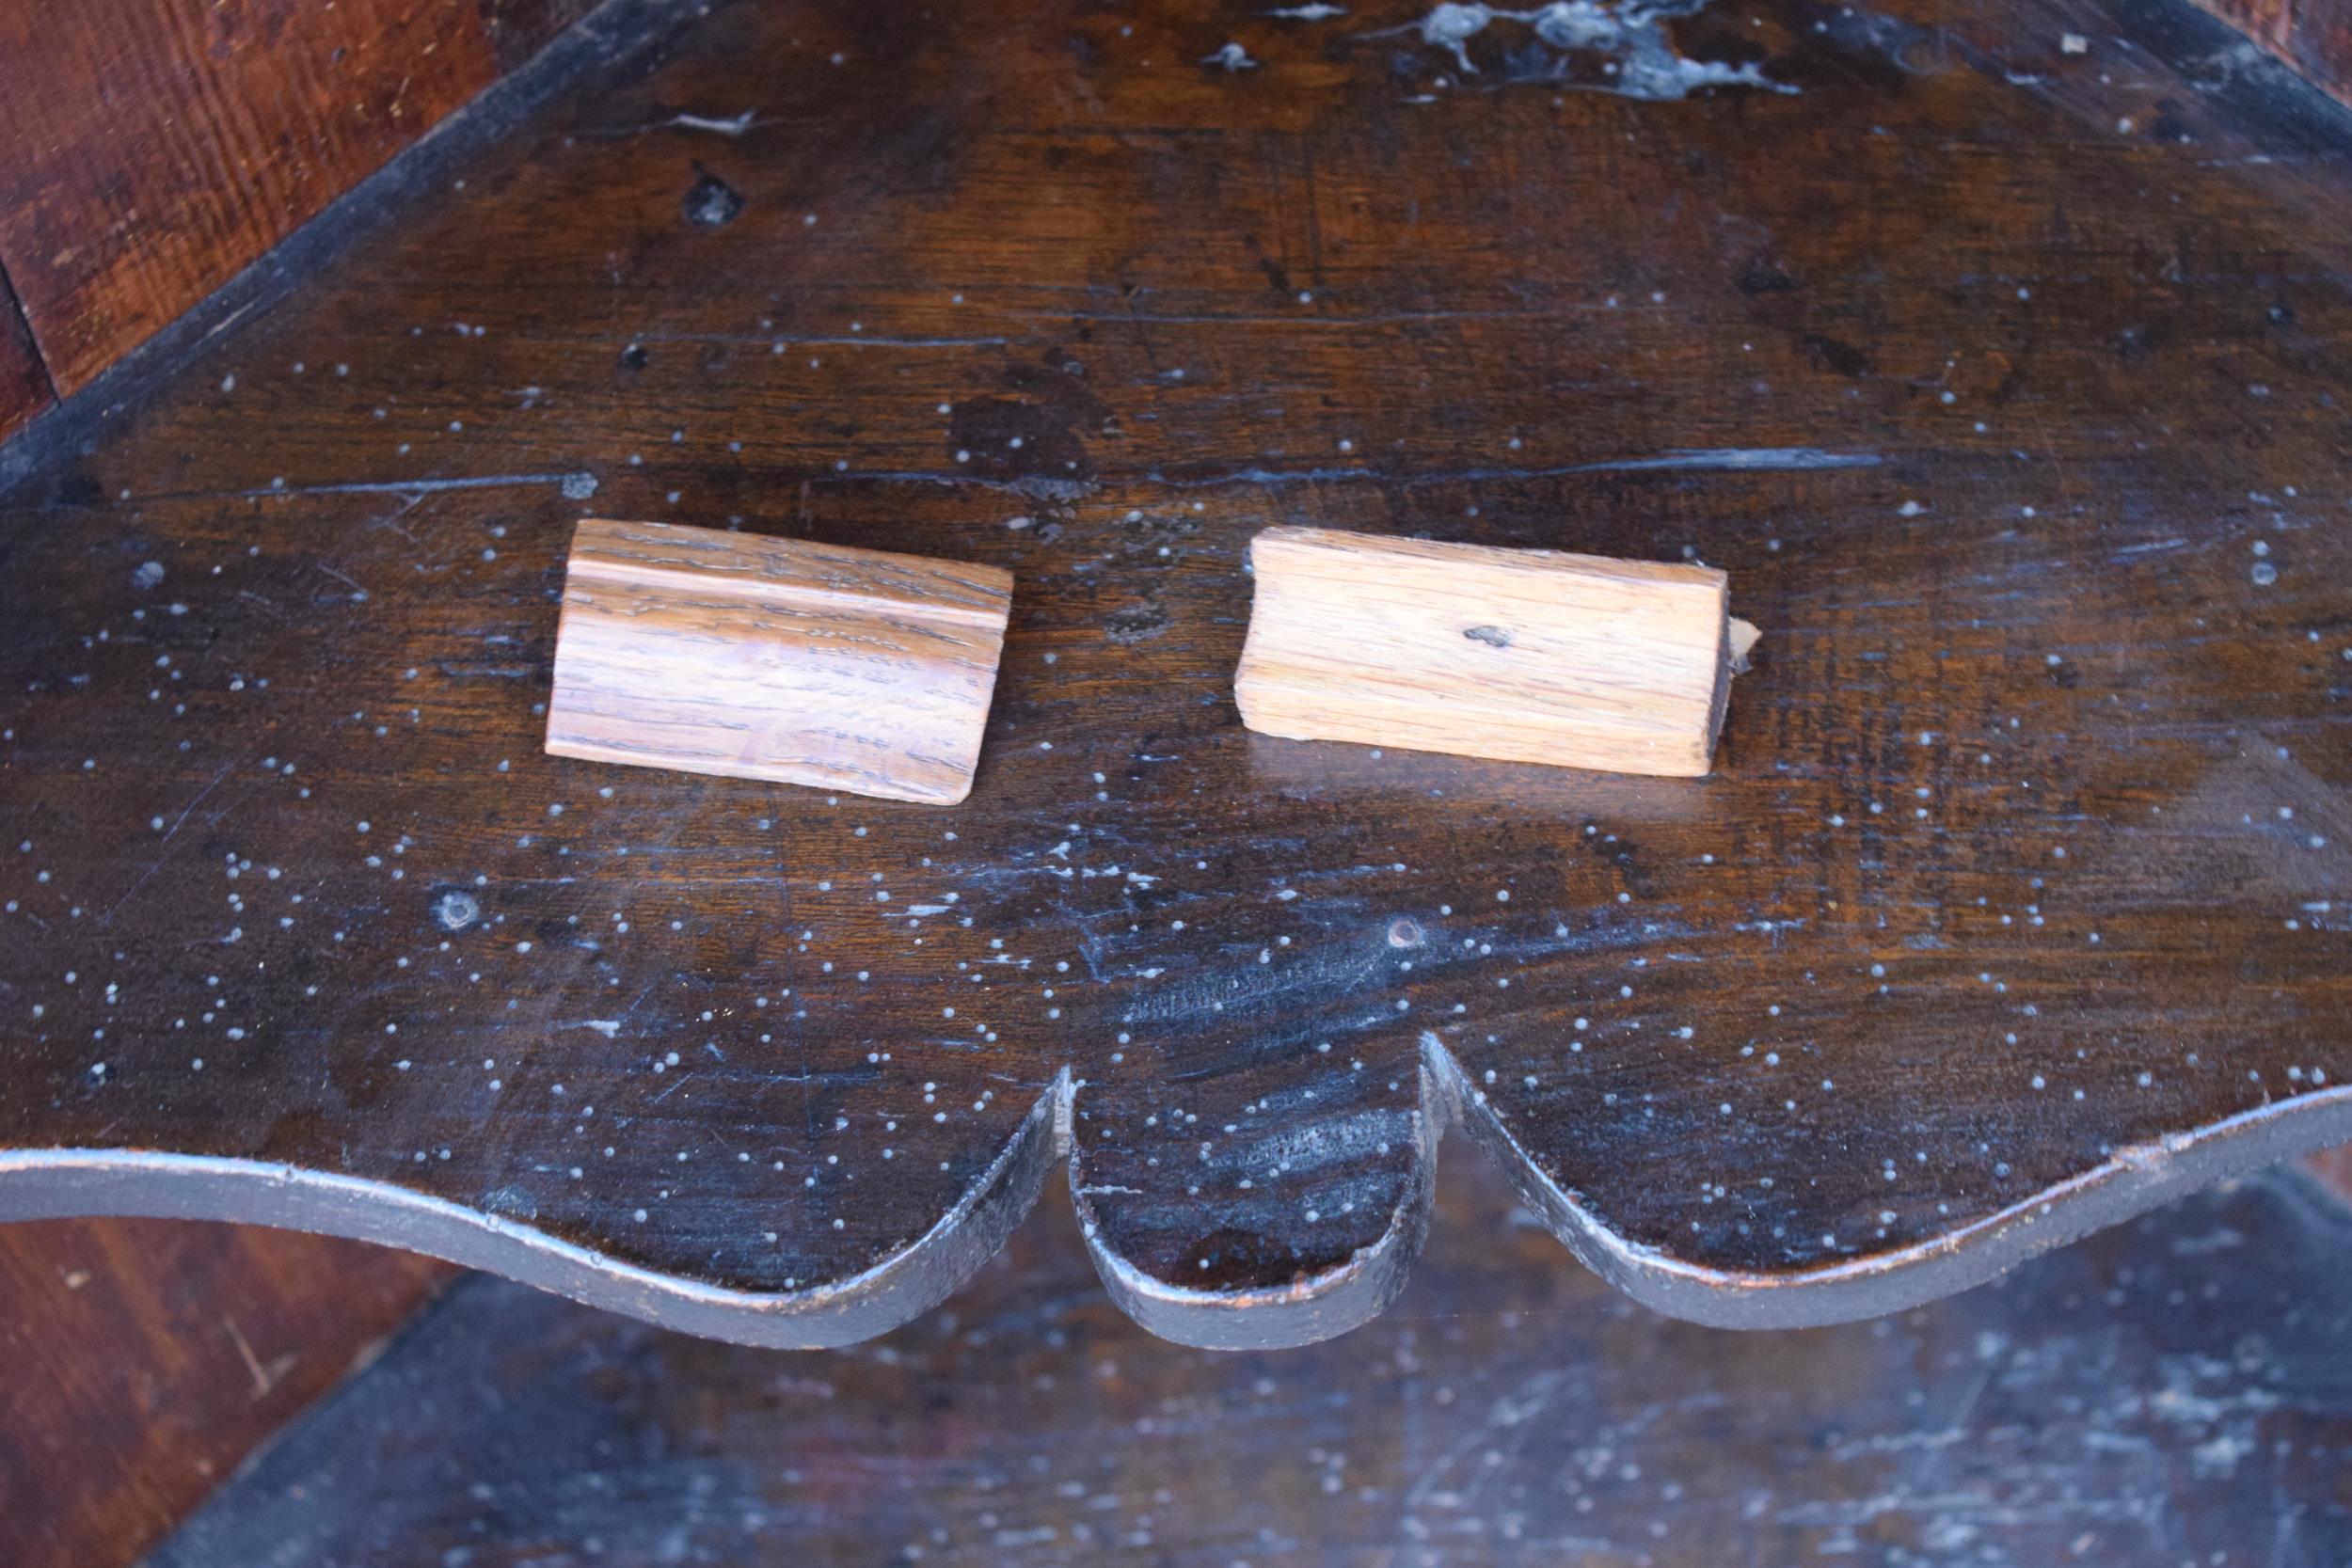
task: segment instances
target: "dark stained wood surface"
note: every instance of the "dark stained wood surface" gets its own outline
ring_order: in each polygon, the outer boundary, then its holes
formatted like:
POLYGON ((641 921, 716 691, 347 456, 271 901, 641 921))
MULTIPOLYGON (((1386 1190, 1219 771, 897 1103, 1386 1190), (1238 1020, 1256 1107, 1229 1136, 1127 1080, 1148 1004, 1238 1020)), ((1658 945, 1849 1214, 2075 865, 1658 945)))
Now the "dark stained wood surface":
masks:
POLYGON ((1932 1568, 2014 1564, 2342 1563, 2352 1547, 2352 1223, 2298 1181, 2278 1176, 2184 1203, 1971 1293, 1869 1325, 1762 1336, 1703 1330, 1636 1308, 1573 1269, 1482 1168, 1450 1167, 1430 1258, 1390 1316, 1337 1343, 1304 1351, 1219 1355, 1154 1342, 1120 1319, 1095 1291, 1059 1196, 969 1290, 931 1317, 861 1350, 819 1355, 746 1350, 666 1334, 492 1280, 468 1285, 154 1557, 155 1568, 455 1562, 477 1568, 588 1564, 1152 1564, 1166 1568, 1352 1564, 1688 1568, 1847 1561, 1932 1568))
POLYGON ((501 74, 516 70, 564 29, 593 10, 596 0, 478 0, 479 11, 501 74))
MULTIPOLYGON (((15 5, 0 12, 0 261, 15 283, 57 387, 72 393, 230 277, 497 77, 508 50, 494 50, 475 0, 83 0, 72 6, 15 5)), ((545 40, 537 19, 515 30, 545 40)), ((529 7, 556 18, 564 8, 529 7)))
POLYGON ((0 1227, 0 1560, 14 1568, 109 1568, 133 1561, 221 1485, 253 1449, 352 1368, 453 1274, 446 1266, 415 1256, 333 1239, 225 1226, 115 1219, 0 1227))
POLYGON ((0 522, 0 989, 1 1206, 230 1214, 397 1240, 707 1332, 790 1344, 858 1338, 933 1301, 998 1244, 1066 1138, 1087 1232, 1120 1304, 1163 1334, 1216 1344, 1317 1338, 1378 1309, 1419 1248, 1435 1141, 1458 1117, 1577 1252, 1644 1300, 1709 1322, 1814 1323, 1919 1301, 2217 1175, 2351 1132, 2349 863, 2351 168, 2332 108, 2204 85, 2087 6, 2016 2, 1966 15, 1730 4, 1577 52, 1504 19, 1451 49, 1397 5, 1310 23, 1170 0, 1139 8, 989 5, 917 16, 839 4, 722 8, 655 72, 584 83, 386 237, 206 353, 118 436, 21 485, 0 522), (1020 586, 977 789, 951 812, 547 759, 538 752, 564 540, 582 514, 693 522, 1009 566, 1020 586), (1719 565, 1767 642, 1735 696, 1713 778, 1650 781, 1270 740, 1239 728, 1229 686, 1249 605, 1243 543, 1279 521, 1719 565), (1678 97, 1700 60, 1756 80, 1678 97))

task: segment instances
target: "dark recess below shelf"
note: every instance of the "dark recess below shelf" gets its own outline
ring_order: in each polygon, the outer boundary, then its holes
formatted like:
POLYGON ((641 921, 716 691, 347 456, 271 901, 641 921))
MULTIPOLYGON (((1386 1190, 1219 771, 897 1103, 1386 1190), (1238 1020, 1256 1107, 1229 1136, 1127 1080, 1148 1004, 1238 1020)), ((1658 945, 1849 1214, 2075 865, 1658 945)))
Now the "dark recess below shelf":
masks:
POLYGON ((1337 1342, 1304 1350, 1221 1355, 1153 1341, 1107 1307, 1058 1196, 966 1291, 926 1321, 846 1353, 763 1353, 670 1335, 487 1278, 470 1282, 217 1498, 149 1568, 359 1568, 415 1561, 487 1568, 655 1564, 1229 1568, 1353 1563, 1468 1568, 1577 1563, 1651 1568, 1843 1561, 1956 1568, 1991 1562, 2148 1568, 2153 1564, 2352 1561, 2352 1217, 2287 1174, 2199 1196, 2025 1267, 2005 1282, 1871 1324, 1770 1335, 1725 1334, 1656 1317, 1570 1269, 1486 1170, 1449 1173, 1428 1260, 1390 1316, 1337 1342))

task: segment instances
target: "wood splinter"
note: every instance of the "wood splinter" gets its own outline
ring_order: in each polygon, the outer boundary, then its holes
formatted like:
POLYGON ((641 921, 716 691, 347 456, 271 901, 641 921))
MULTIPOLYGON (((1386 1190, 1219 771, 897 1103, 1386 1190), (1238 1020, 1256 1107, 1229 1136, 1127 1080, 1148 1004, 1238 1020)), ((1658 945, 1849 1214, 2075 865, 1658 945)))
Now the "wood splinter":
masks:
POLYGON ((1733 675, 1743 671, 1758 628, 1728 616, 1728 576, 1714 568, 1280 527, 1258 533, 1251 546, 1256 594, 1235 690, 1244 723, 1263 733, 1632 773, 1695 777, 1708 772, 1733 675))
POLYGON ((953 804, 970 792, 1009 612, 1012 576, 1001 568, 684 527, 590 519, 578 524, 564 591, 545 750, 558 755, 810 785, 888 800, 953 804))

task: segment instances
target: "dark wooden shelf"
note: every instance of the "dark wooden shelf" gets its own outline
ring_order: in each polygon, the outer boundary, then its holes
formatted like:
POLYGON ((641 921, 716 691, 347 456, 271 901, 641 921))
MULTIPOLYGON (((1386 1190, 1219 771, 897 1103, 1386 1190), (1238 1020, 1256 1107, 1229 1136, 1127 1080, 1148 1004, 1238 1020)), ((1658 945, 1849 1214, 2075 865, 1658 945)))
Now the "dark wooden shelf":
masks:
POLYGON ((1768 2, 1675 24, 1686 57, 1753 62, 1768 82, 1661 102, 1529 74, 1558 55, 1506 21, 1466 42, 1474 76, 1381 8, 1310 24, 1206 7, 723 8, 659 61, 590 80, 7 499, 0 537, 0 1211, 199 1214, 320 1228, 432 1251, 699 1332, 785 1345, 854 1340, 935 1302, 998 1246, 1066 1147, 1084 1227, 1115 1298, 1155 1332, 1214 1345, 1328 1335, 1390 1300, 1420 1243, 1440 1131, 1464 1125, 1578 1255, 1646 1303, 1709 1323, 1819 1323, 1916 1303, 2225 1173, 2350 1135, 2352 533, 2350 135, 2324 100, 2205 80, 2185 11, 2139 42, 2096 7, 2012 2, 1943 24, 1768 2), (548 759, 538 750, 564 545, 583 514, 723 526, 1011 567, 1016 608, 975 793, 952 811, 548 759), (1232 707, 1252 532, 1283 522, 1717 564, 1766 638, 1705 781, 1621 778, 1253 737, 1232 707), (1198 63, 1237 40, 1255 67, 1198 63))

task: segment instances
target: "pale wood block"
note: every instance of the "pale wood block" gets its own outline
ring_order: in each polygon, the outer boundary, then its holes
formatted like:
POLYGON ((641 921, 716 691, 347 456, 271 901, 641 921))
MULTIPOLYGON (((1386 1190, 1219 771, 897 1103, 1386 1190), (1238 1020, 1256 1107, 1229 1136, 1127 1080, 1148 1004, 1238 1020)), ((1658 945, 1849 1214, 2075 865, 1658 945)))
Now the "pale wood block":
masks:
POLYGON ((591 519, 578 524, 562 603, 546 749, 558 755, 789 783, 891 800, 950 804, 969 795, 1009 612, 1012 574, 995 567, 684 527, 591 519))
POLYGON ((1256 594, 1235 689, 1245 724, 1263 733, 1645 774, 1695 776, 1708 772, 1732 676, 1741 667, 1756 628, 1728 617, 1728 577, 1711 568, 1281 527, 1258 533, 1251 546, 1256 594))

